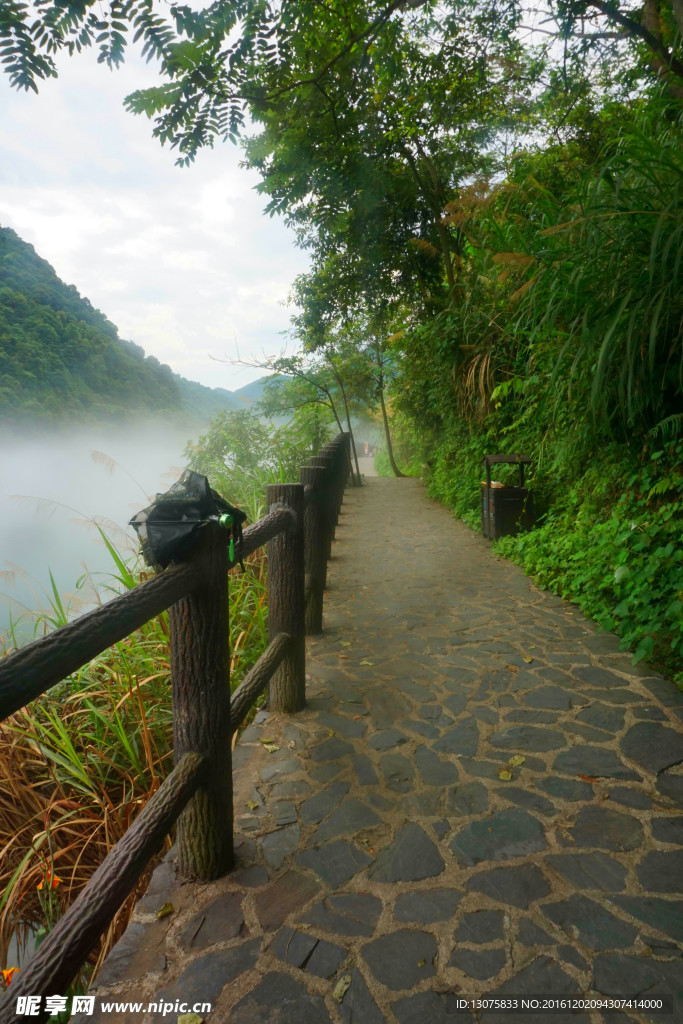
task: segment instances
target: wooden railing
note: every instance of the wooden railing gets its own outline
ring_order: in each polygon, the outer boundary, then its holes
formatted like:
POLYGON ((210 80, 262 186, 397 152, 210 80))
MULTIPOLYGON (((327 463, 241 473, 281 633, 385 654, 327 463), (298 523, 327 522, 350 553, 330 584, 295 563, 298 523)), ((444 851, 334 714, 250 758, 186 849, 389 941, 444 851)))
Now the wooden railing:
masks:
POLYGON ((15 1014, 18 996, 51 996, 65 991, 175 823, 179 870, 183 877, 208 881, 227 873, 234 863, 231 738, 269 682, 269 708, 290 713, 303 707, 305 700, 305 634, 321 633, 327 560, 350 466, 350 434, 340 434, 300 470, 300 483, 268 485, 268 515, 244 531, 242 558, 267 544, 270 645, 231 697, 229 685, 228 571, 233 565, 228 556, 227 534, 214 523, 204 526, 199 544, 185 559, 119 597, 0 660, 0 720, 8 717, 165 609, 169 610, 170 655, 173 715, 174 768, 24 968, 15 977, 0 1003, 0 1022, 24 1020, 15 1014))

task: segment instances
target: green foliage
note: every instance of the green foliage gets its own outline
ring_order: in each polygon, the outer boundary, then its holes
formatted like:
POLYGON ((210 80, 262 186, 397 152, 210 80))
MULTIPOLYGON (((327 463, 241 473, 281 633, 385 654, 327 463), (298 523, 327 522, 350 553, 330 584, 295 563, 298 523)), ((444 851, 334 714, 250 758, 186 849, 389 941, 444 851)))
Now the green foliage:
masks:
POLYGON ((683 549, 679 540, 683 534, 683 441, 667 449, 647 452, 629 474, 621 452, 615 451, 594 463, 564 495, 559 495, 538 529, 514 538, 502 538, 496 549, 522 564, 539 584, 575 602, 604 629, 615 631, 634 652, 634 663, 645 658, 668 669, 683 685, 683 549))
POLYGON ((115 327, 72 287, 61 282, 48 263, 37 256, 32 246, 25 243, 9 228, 0 230, 0 419, 23 419, 37 421, 95 417, 109 419, 133 410, 167 414, 178 408, 180 399, 178 388, 170 369, 151 356, 146 358, 138 346, 119 339, 115 327))

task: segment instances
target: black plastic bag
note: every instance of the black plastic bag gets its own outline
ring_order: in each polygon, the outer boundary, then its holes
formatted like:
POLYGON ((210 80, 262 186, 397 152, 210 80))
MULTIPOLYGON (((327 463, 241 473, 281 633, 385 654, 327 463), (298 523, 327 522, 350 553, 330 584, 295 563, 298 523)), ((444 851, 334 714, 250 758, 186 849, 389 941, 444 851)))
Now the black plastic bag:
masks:
POLYGON ((212 490, 206 477, 191 470, 185 470, 179 480, 165 493, 158 494, 154 503, 131 518, 130 523, 136 531, 140 540, 143 555, 147 564, 156 568, 166 568, 171 561, 186 553, 198 542, 201 530, 206 523, 215 522, 230 531, 230 558, 234 561, 236 552, 241 563, 242 525, 247 518, 245 513, 222 498, 216 491, 212 490))

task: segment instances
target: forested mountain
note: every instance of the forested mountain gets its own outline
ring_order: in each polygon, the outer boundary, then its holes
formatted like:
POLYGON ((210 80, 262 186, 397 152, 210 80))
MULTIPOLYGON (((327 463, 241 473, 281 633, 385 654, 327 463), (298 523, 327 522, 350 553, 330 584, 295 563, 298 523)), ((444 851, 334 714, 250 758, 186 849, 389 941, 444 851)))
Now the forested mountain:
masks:
POLYGON ((244 407, 244 402, 227 389, 207 387, 181 377, 137 345, 118 337, 117 328, 72 286, 61 281, 51 266, 11 229, 0 227, 0 422, 16 421, 111 420, 125 414, 138 413, 166 416, 184 415, 188 420, 205 422, 222 411, 244 407))

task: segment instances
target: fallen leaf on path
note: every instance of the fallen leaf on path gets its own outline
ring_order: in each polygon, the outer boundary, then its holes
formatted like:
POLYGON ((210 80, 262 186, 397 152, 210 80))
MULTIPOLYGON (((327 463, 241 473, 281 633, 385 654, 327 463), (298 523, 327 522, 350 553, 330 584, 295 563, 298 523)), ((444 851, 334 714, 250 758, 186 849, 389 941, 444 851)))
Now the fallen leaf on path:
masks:
POLYGON ((349 655, 345 653, 341 653, 337 655, 339 656, 337 657, 344 659, 348 659, 349 655))
POLYGON ((598 781, 596 777, 586 775, 582 774, 578 774, 578 778, 586 782, 593 783, 598 781))
POLYGON ((525 763, 526 758, 522 755, 513 755, 508 761, 507 763, 512 766, 515 767, 519 766, 525 763))
POLYGON ((156 911, 156 917, 160 920, 170 915, 176 911, 172 903, 168 902, 161 907, 156 911))
POLYGON ((177 1020, 177 1024, 204 1024, 204 1018, 195 1013, 183 1013, 178 1016, 177 1020))
POLYGON ((270 737, 260 737, 259 740, 262 744, 274 743, 275 742, 274 738, 270 737))
POLYGON ((375 663, 366 659, 362 659, 359 664, 362 665, 371 666, 375 663))
POLYGON ((427 960, 423 959, 419 961, 418 961, 417 965, 418 967, 422 967, 425 965, 426 961, 427 960))
POLYGON ((264 742, 263 745, 265 749, 269 752, 274 752, 279 750, 280 748, 278 744, 268 742, 264 742))
POLYGON ((532 656, 523 656, 523 661, 528 664, 532 663, 533 661, 534 660, 532 656))
POLYGON ((498 774, 499 778, 503 781, 509 781, 513 779, 513 773, 508 769, 502 768, 498 774))
POLYGON ((256 801, 247 801, 245 804, 249 809, 253 811, 257 809, 259 805, 256 801))
POLYGON ((343 640, 339 643, 343 646, 351 646, 353 642, 349 641, 345 641, 343 640))
POLYGON ((351 984, 351 974, 344 974, 339 980, 334 987, 332 993, 332 997, 337 1003, 341 1003, 344 996, 348 990, 351 984))

